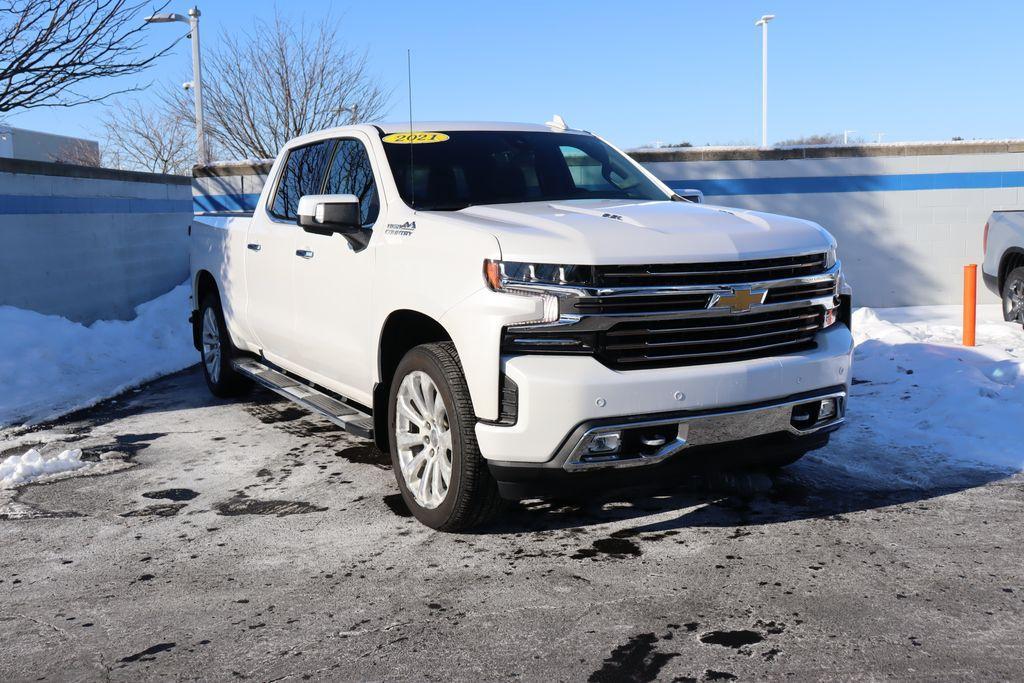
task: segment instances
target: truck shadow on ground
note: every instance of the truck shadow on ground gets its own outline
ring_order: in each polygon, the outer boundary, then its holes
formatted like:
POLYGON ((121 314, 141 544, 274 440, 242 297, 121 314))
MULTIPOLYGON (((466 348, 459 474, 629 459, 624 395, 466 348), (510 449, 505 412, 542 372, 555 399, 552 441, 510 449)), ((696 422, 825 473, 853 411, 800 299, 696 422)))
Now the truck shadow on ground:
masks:
POLYGON ((494 524, 481 532, 503 534, 530 531, 547 531, 635 521, 637 525, 619 532, 622 538, 640 534, 673 532, 684 529, 715 527, 719 528, 759 526, 811 519, 822 519, 842 523, 848 514, 884 508, 913 505, 917 510, 928 510, 928 500, 1007 479, 1011 473, 986 470, 962 470, 941 486, 907 489, 883 490, 848 479, 841 483, 813 481, 816 464, 810 463, 783 470, 735 470, 711 471, 681 476, 670 484, 648 485, 586 498, 578 496, 518 502, 494 524))

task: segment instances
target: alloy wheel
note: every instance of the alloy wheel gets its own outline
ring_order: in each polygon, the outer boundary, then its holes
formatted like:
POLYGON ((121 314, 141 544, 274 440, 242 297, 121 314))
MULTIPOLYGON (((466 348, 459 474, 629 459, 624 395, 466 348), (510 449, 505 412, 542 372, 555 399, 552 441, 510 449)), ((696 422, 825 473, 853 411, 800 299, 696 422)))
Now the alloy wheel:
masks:
POLYGON ((1024 323, 1024 279, 1015 279, 1008 284, 1003 303, 1005 318, 1008 320, 1024 323))
POLYGON ((202 352, 204 364, 211 381, 215 383, 219 381, 221 369, 222 356, 218 322, 215 311, 211 308, 206 308, 203 316, 202 335, 202 352))
POLYGON ((395 436, 401 471, 405 484, 417 503, 423 508, 434 509, 444 501, 450 485, 452 468, 452 434, 448 414, 442 397, 436 385, 427 373, 420 371, 412 371, 402 380, 396 399, 395 436))

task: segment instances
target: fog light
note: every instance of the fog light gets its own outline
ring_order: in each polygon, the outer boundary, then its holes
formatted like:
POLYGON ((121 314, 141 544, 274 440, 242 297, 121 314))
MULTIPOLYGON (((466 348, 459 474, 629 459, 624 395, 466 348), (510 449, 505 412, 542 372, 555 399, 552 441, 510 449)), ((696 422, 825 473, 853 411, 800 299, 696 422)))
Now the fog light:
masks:
POLYGON ((593 437, 587 448, 587 453, 612 453, 618 450, 621 444, 621 432, 608 432, 599 434, 593 437))
POLYGON ((822 399, 820 405, 818 419, 821 421, 828 420, 836 417, 837 409, 836 399, 832 398, 822 399))

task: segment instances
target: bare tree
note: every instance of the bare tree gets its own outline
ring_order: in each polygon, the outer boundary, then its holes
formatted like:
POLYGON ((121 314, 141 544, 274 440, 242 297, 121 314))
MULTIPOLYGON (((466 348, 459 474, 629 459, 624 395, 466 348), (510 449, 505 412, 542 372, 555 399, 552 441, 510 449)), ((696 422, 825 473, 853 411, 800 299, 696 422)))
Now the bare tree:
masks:
POLYGON ((138 89, 133 87, 91 94, 78 93, 75 87, 94 79, 141 73, 173 46, 168 46, 155 52, 145 49, 143 11, 149 9, 149 3, 124 0, 0 0, 0 112, 41 107, 66 107, 102 100, 116 93, 138 89))
POLYGON ((103 120, 104 136, 103 154, 105 165, 109 167, 158 173, 188 174, 194 159, 194 133, 191 125, 166 108, 148 108, 138 101, 117 104, 110 109, 103 120))
MULTIPOLYGON (((207 134, 228 155, 239 158, 273 158, 286 141, 298 135, 349 122, 376 120, 387 111, 390 94, 382 89, 368 70, 366 52, 348 48, 339 39, 340 23, 333 20, 320 22, 312 29, 303 22, 297 26, 277 15, 272 23, 256 21, 252 30, 240 36, 226 35, 204 61, 204 105, 207 134)), ((180 92, 167 92, 164 97, 183 120, 193 121, 192 99, 180 92)))

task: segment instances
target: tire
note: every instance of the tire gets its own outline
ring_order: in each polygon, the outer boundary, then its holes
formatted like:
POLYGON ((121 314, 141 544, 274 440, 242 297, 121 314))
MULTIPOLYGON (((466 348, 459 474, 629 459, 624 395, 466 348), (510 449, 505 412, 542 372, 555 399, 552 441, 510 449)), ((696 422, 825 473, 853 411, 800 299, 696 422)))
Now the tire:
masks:
POLYGON ((422 344, 409 351, 399 364, 393 379, 388 402, 388 440, 393 470, 403 498, 412 514, 424 525, 437 530, 451 532, 464 531, 490 521, 503 508, 497 485, 480 453, 475 434, 476 417, 459 358, 452 342, 422 344))
POLYGON ((1024 324, 1024 267, 1018 267, 1009 273, 1004 284, 1002 296, 1004 319, 1009 322, 1024 324))
POLYGON ((218 397, 225 398, 237 397, 247 392, 252 387, 252 381, 234 370, 231 362, 238 354, 227 330, 220 302, 216 294, 210 293, 203 298, 199 311, 200 341, 200 358, 205 380, 211 393, 218 397))

